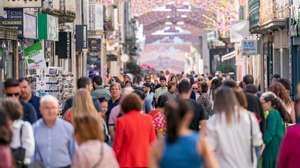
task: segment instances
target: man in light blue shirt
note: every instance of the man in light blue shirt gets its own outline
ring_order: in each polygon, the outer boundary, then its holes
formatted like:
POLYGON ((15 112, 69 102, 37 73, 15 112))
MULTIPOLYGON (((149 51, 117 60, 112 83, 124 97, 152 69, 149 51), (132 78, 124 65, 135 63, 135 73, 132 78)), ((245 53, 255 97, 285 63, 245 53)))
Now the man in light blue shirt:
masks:
POLYGON ((57 118, 58 112, 58 100, 52 96, 48 95, 41 98, 40 109, 43 118, 39 120, 33 125, 36 147, 35 151, 34 160, 38 160, 42 162, 46 168, 57 168, 70 167, 72 160, 73 155, 75 152, 75 148, 74 131, 73 126, 69 123, 61 119, 57 118))

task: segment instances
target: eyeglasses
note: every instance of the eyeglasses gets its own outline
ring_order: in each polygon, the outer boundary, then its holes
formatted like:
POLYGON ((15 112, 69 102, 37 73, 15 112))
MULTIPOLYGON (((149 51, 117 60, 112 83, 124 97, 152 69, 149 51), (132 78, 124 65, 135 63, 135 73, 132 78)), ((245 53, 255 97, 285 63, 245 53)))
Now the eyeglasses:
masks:
POLYGON ((198 90, 198 88, 193 88, 193 90, 198 90))
POLYGON ((7 93, 7 95, 6 93, 7 97, 17 97, 21 94, 19 93, 7 93))

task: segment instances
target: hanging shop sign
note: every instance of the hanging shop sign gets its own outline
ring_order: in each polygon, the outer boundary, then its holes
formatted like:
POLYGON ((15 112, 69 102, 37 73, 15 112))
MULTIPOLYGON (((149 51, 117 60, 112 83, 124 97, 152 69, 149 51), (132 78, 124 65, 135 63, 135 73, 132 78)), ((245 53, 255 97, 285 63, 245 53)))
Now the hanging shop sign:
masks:
POLYGON ((42 0, 0 0, 3 1, 4 8, 38 8, 42 7, 42 0))
POLYGON ((76 51, 81 51, 83 49, 87 49, 88 46, 87 41, 87 25, 76 25, 76 51))
POLYGON ((56 42, 56 56, 57 54, 59 58, 63 58, 68 59, 66 58, 71 58, 72 50, 72 39, 71 32, 59 32, 59 40, 60 41, 56 42))
POLYGON ((36 39, 37 37, 37 20, 36 16, 27 14, 24 13, 23 18, 23 37, 25 38, 32 39, 36 39))
POLYGON ((88 56, 100 57, 101 53, 100 54, 101 50, 101 39, 88 39, 88 45, 89 47, 88 56))
POLYGON ((0 26, 5 27, 14 28, 18 30, 18 35, 21 36, 22 36, 23 32, 23 9, 20 9, 13 8, 9 9, 5 9, 7 16, 6 18, 2 17, 0 17, 0 26))
POLYGON ((257 48, 257 41, 255 40, 243 40, 241 44, 241 54, 244 56, 250 56, 257 55, 258 51, 257 50, 258 46, 257 48))
POLYGON ((58 22, 58 18, 54 16, 42 13, 39 13, 38 16, 38 38, 41 40, 57 41, 59 40, 58 37, 59 27, 58 22))
POLYGON ((28 67, 29 70, 34 69, 45 69, 47 68, 45 59, 44 54, 44 42, 42 41, 40 41, 36 43, 29 47, 24 49, 25 60, 26 60, 28 67))

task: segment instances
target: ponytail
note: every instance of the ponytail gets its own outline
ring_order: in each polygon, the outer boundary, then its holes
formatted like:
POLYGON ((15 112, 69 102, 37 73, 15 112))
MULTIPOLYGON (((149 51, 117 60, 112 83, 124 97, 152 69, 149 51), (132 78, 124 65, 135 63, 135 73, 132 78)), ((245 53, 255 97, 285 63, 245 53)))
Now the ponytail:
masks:
POLYGON ((177 99, 178 100, 174 100, 171 102, 167 103, 166 107, 165 105, 165 109, 167 124, 167 132, 166 130, 167 138, 167 142, 170 143, 175 143, 178 137, 178 130, 181 123, 183 119, 188 112, 192 112, 192 108, 190 104, 189 104, 187 100, 177 99))

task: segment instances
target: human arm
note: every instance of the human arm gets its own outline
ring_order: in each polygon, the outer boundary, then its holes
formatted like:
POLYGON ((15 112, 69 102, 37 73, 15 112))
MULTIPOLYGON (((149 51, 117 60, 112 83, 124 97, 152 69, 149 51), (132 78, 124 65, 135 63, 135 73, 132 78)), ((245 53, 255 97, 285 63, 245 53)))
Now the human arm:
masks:
POLYGON ((270 112, 266 121, 266 127, 264 131, 264 133, 263 140, 266 145, 271 142, 276 133, 277 117, 281 117, 280 116, 276 116, 275 111, 271 111, 273 112, 270 112))
POLYGON ((202 136, 199 143, 198 144, 198 151, 200 154, 204 159, 205 163, 205 167, 210 168, 215 168, 219 167, 218 164, 218 163, 215 156, 213 151, 208 144, 206 138, 203 136, 202 136))
POLYGON ((34 156, 35 150, 35 142, 33 132, 32 126, 27 122, 25 122, 23 126, 22 128, 21 126, 22 131, 23 131, 21 139, 22 141, 22 146, 26 149, 25 158, 25 163, 28 164, 30 163, 33 156, 34 156))
POLYGON ((155 142, 151 147, 149 157, 149 168, 159 168, 159 165, 158 164, 161 157, 161 155, 163 148, 163 141, 161 140, 159 140, 155 142))

